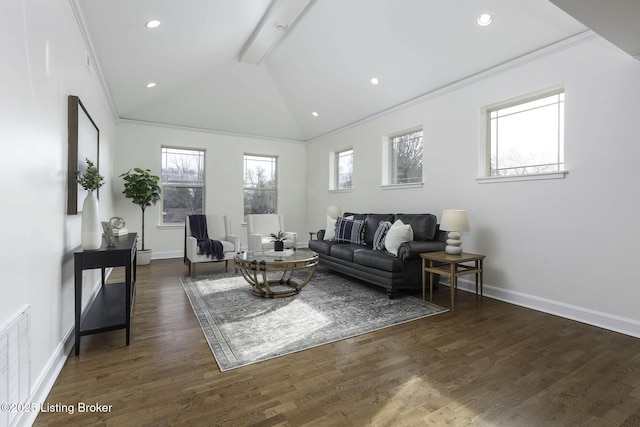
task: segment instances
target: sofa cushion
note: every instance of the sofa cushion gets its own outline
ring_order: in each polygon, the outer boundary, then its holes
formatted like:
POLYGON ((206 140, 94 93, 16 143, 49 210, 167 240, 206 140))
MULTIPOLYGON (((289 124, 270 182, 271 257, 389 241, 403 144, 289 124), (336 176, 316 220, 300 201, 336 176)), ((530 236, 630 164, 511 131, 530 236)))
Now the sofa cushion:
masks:
POLYGON ((420 241, 429 241, 436 238, 437 228, 437 219, 435 215, 431 214, 397 214, 395 219, 400 219, 405 224, 411 225, 414 235, 413 240, 420 241))
POLYGON ((308 244, 309 248, 310 249, 320 254, 326 255, 330 255, 330 253, 331 247, 333 243, 332 241, 324 240, 310 240, 308 244))
POLYGON ((364 244, 364 221, 360 220, 349 220, 342 218, 337 218, 336 222, 335 235, 334 240, 338 242, 342 242, 358 244, 364 244))
POLYGON ((387 233, 385 240, 385 247, 388 252, 396 257, 398 253, 398 249, 403 242, 413 241, 413 231, 411 225, 405 224, 400 220, 398 218, 390 228, 387 233))
POLYGON ((394 221, 394 216, 391 214, 366 214, 365 221, 365 227, 364 242, 368 245, 373 246, 374 237, 379 225, 380 221, 390 221, 392 224, 394 221))
POLYGON ((353 262, 354 257, 354 253, 357 249, 361 249, 364 247, 358 244, 340 243, 336 243, 331 245, 330 256, 337 258, 342 259, 346 261, 353 262))
POLYGON ((372 245, 374 250, 381 250, 385 247, 384 243, 386 235, 389 229, 392 225, 390 221, 380 221, 377 229, 375 233, 372 245))
POLYGON ((353 260, 355 264, 366 266, 384 271, 395 272, 403 271, 404 264, 402 259, 400 259, 392 255, 385 251, 378 251, 366 249, 358 249, 354 252, 354 256, 353 260))

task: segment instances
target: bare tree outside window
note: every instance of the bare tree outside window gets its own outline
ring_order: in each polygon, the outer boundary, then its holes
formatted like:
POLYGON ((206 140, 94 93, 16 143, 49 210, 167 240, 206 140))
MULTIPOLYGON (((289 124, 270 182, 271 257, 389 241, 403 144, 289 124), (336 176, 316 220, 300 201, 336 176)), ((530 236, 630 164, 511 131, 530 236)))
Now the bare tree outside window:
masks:
POLYGON ((162 166, 161 170, 162 202, 162 222, 167 224, 184 223, 186 216, 204 212, 204 150, 197 150, 162 147, 162 166))
POLYGON ((255 214, 277 213, 277 158, 272 156, 244 155, 244 215, 255 214))
POLYGON ((391 137, 389 146, 390 152, 390 177, 389 182, 392 184, 400 184, 422 182, 423 135, 423 131, 422 130, 391 137))
POLYGON ((349 189, 353 188, 353 149, 350 149, 339 152, 336 152, 336 162, 335 162, 337 166, 336 171, 337 176, 336 177, 337 189, 349 189))
POLYGON ((489 176, 508 176, 537 174, 562 171, 564 167, 564 90, 551 92, 533 98, 529 97, 517 102, 513 102, 487 110, 487 117, 490 136, 490 142, 489 176))

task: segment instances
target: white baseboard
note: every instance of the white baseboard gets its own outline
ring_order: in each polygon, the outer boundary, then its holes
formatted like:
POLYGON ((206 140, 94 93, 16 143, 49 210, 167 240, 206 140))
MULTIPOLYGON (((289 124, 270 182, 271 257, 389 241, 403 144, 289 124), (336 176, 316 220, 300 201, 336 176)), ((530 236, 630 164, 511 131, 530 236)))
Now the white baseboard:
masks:
POLYGON ((183 258, 184 254, 184 251, 171 251, 159 252, 153 251, 152 254, 152 260, 161 259, 183 258))
MULTIPOLYGON (((26 402, 37 404, 39 408, 43 403, 53 403, 47 402, 47 398, 69 355, 75 344, 75 326, 72 322, 58 344, 35 382, 30 396, 26 402)), ((32 426, 36 419, 40 411, 22 412, 13 422, 11 427, 32 426)), ((96 297, 101 287, 101 277, 99 277, 92 289, 90 295, 82 309, 83 313, 96 297)), ((108 267, 105 271, 105 281, 109 276, 113 269, 108 267)))
MULTIPOLYGON (((565 303, 518 292, 484 284, 483 289, 484 296, 520 306, 528 308, 595 326, 635 337, 640 338, 640 321, 565 303)), ((458 289, 470 292, 475 293, 475 282, 467 279, 458 279, 458 289)), ((441 280, 441 283, 448 285, 448 280, 441 280)))

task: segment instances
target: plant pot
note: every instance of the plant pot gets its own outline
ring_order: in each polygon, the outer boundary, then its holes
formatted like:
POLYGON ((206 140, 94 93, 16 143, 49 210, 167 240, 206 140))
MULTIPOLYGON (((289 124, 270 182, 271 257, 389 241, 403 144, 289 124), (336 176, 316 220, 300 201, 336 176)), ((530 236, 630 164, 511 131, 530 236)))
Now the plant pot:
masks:
POLYGON ((274 250, 277 251, 283 251, 284 249, 284 242, 282 241, 275 241, 274 244, 274 250))
POLYGON ((147 265, 151 262, 152 252, 151 248, 146 250, 138 250, 136 255, 137 259, 136 261, 136 265, 147 265))
POLYGON ((89 191, 84 200, 83 205, 81 229, 81 244, 84 250, 95 250, 100 248, 102 244, 102 239, 103 229, 100 221, 98 199, 93 191, 89 191))

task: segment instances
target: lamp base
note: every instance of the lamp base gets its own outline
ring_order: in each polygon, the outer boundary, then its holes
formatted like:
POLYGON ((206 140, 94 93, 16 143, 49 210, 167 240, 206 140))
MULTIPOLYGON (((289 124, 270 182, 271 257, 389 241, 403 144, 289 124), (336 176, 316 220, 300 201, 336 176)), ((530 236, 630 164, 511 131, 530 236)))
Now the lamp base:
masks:
POLYGON ((455 255, 459 255, 463 253, 461 237, 460 233, 455 231, 448 232, 448 238, 446 241, 447 245, 445 248, 445 252, 449 254, 455 255))

